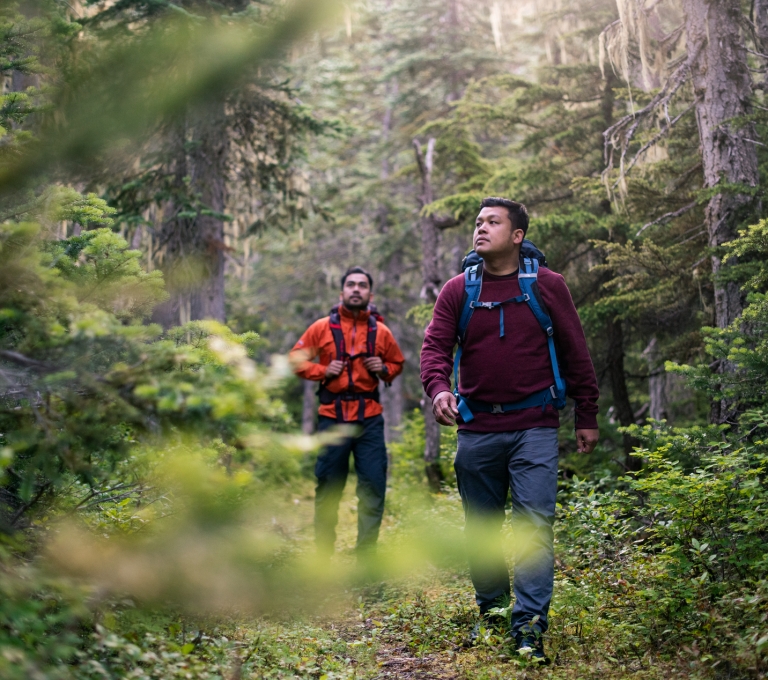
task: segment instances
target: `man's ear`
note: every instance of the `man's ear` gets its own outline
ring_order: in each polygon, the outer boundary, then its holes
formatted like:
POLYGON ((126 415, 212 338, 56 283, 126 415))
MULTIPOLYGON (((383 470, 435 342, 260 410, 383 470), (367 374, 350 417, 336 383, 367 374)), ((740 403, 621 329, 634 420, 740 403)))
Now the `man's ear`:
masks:
POLYGON ((522 229, 515 229, 513 233, 513 244, 521 244, 525 238, 525 234, 522 229))

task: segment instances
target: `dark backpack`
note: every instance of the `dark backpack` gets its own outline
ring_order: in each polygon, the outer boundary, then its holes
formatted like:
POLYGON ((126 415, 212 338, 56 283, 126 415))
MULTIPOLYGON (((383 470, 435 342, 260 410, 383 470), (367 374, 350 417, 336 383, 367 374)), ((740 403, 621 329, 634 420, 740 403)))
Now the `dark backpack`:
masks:
POLYGON ((368 323, 368 330, 366 342, 366 352, 353 355, 348 354, 341 324, 339 305, 335 305, 330 311, 329 320, 330 329, 335 343, 336 359, 346 360, 348 372, 348 388, 343 392, 337 393, 329 390, 325 381, 321 382, 317 391, 321 404, 335 404, 337 422, 344 422, 341 401, 358 401, 358 422, 364 421, 365 399, 371 399, 377 402, 381 401, 378 387, 371 392, 363 392, 355 391, 352 373, 352 360, 375 356, 378 321, 383 323, 384 319, 379 313, 375 305, 371 304, 367 307, 369 312, 368 323))
POLYGON ((542 300, 537 282, 539 267, 546 266, 546 257, 532 242, 526 239, 521 248, 518 279, 522 295, 500 302, 479 302, 482 285, 482 259, 473 249, 464 259, 461 269, 464 273, 465 289, 458 327, 457 350, 454 359, 454 380, 458 409, 463 421, 467 423, 474 419, 474 412, 501 413, 537 406, 544 408, 550 403, 559 409, 564 408, 566 401, 566 385, 560 374, 554 339, 554 331, 551 319, 542 300), (524 303, 528 305, 546 335, 553 372, 554 382, 549 388, 533 394, 520 402, 501 404, 494 404, 472 400, 461 396, 458 390, 458 371, 467 329, 474 310, 480 308, 490 310, 498 308, 500 313, 500 336, 504 337, 504 324, 503 305, 509 303, 524 303))

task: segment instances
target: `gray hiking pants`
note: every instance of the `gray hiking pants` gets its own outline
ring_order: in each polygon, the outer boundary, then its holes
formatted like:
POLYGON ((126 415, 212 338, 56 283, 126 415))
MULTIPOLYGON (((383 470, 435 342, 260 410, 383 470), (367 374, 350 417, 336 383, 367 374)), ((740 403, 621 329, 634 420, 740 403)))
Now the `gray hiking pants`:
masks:
POLYGON ((466 520, 465 530, 471 578, 476 591, 476 602, 484 614, 511 593, 509 574, 502 550, 499 532, 504 521, 507 492, 511 489, 515 545, 514 588, 515 601, 512 613, 512 633, 531 625, 533 617, 539 617, 533 626, 543 632, 547 629, 547 616, 553 590, 554 572, 553 528, 557 487, 558 443, 556 429, 540 427, 527 430, 496 433, 458 432, 458 450, 454 465, 466 520))

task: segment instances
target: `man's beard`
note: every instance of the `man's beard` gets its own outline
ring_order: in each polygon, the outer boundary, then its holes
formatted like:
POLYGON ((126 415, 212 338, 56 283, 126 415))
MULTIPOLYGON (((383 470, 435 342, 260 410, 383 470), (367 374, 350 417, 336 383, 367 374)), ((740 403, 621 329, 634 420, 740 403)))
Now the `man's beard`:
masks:
POLYGON ((368 301, 363 301, 361 298, 359 302, 345 301, 343 303, 344 307, 345 307, 350 311, 361 311, 367 309, 368 305, 368 301))

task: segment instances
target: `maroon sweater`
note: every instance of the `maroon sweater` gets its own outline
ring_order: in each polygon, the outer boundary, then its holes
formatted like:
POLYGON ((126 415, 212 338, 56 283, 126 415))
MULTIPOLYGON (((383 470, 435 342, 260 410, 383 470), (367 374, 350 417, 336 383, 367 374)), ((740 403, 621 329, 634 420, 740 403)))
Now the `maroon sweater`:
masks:
MULTIPOLYGON (((470 399, 493 403, 514 403, 551 386, 554 382, 546 335, 526 303, 509 303, 502 306, 505 323, 505 337, 500 337, 500 309, 475 309, 468 326, 464 348, 460 363, 460 394, 470 399)), ((552 320, 561 374, 567 385, 567 395, 576 401, 575 417, 577 429, 595 429, 599 391, 594 370, 579 317, 563 276, 541 267, 538 277, 538 286, 552 320)), ((439 393, 451 389, 451 374, 464 290, 464 274, 447 281, 436 302, 433 319, 426 330, 421 356, 421 378, 427 394, 431 400, 439 393)), ((541 406, 499 414, 477 413, 469 424, 459 423, 459 429, 481 432, 499 432, 559 426, 559 412, 549 404, 544 411, 541 406)), ((501 277, 484 272, 480 301, 500 301, 521 295, 517 273, 501 277)))

